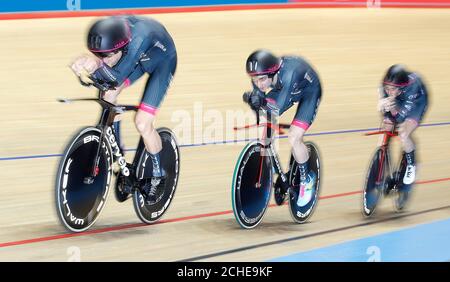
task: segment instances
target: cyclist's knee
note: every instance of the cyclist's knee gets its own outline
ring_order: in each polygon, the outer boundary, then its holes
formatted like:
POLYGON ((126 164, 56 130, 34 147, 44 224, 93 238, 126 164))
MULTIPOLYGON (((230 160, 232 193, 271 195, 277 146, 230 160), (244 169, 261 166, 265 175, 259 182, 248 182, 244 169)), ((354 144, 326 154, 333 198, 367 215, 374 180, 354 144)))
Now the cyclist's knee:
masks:
POLYGON ((407 142, 410 136, 411 135, 407 132, 399 132, 399 136, 402 143, 403 143, 407 142))
POLYGON ((139 120, 137 120, 136 118, 135 123, 136 128, 141 135, 146 132, 147 124, 146 122, 139 120))
POLYGON ((153 120, 154 122, 154 116, 145 112, 138 111, 138 112, 135 119, 135 125, 138 131, 141 135, 147 133, 154 131, 153 120))
POLYGON ((303 143, 303 138, 305 131, 305 130, 301 128, 296 126, 292 126, 289 131, 288 139, 291 146, 296 146, 301 143, 303 143))
POLYGON ((410 152, 410 151, 414 150, 415 145, 411 137, 411 132, 404 131, 400 131, 402 132, 399 132, 399 137, 401 141, 403 150, 406 152, 410 152))
POLYGON ((403 143, 408 142, 410 141, 410 137, 414 131, 417 127, 418 126, 418 122, 414 120, 410 119, 406 119, 403 123, 399 125, 399 136, 401 140, 403 143))

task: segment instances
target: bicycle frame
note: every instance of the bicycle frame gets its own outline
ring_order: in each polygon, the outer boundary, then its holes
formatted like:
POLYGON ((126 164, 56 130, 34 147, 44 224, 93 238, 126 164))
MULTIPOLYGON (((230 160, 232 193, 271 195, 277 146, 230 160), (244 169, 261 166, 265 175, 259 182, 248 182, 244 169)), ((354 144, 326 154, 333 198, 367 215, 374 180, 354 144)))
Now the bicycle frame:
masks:
POLYGON ((287 129, 291 126, 286 124, 281 124, 275 125, 270 121, 272 117, 271 113, 267 111, 267 122, 263 123, 260 123, 260 115, 259 111, 255 111, 257 118, 257 123, 254 125, 248 125, 241 127, 235 127, 234 130, 247 129, 253 127, 264 127, 263 133, 263 137, 258 139, 262 141, 263 145, 260 157, 260 165, 259 170, 257 174, 258 175, 257 188, 261 188, 260 179, 261 181, 263 158, 267 151, 272 164, 272 166, 277 174, 279 174, 283 183, 287 184, 288 180, 286 176, 283 171, 279 158, 278 154, 273 147, 272 142, 274 135, 274 131, 280 134, 284 133, 283 129, 287 129))
POLYGON ((382 179, 382 173, 384 169, 385 158, 386 160, 387 158, 387 162, 389 174, 392 180, 393 175, 392 166, 390 161, 389 150, 388 152, 389 148, 390 139, 393 137, 398 136, 398 132, 396 130, 395 132, 396 124, 392 124, 394 125, 390 131, 382 130, 370 132, 366 133, 365 136, 367 136, 378 135, 383 134, 383 141, 380 147, 382 152, 381 153, 381 157, 379 161, 379 170, 377 176, 376 183, 377 185, 381 184, 384 179, 382 179))
POLYGON ((137 107, 132 105, 115 105, 104 100, 103 98, 105 91, 99 90, 98 98, 84 98, 67 100, 69 99, 59 99, 60 102, 83 101, 95 101, 102 107, 102 111, 97 126, 101 131, 99 142, 93 162, 90 171, 91 171, 90 175, 84 178, 84 184, 92 184, 98 173, 98 167, 100 159, 100 152, 103 142, 106 140, 110 146, 112 152, 113 162, 118 162, 121 172, 125 176, 130 176, 130 171, 126 165, 126 161, 123 155, 123 152, 120 146, 117 142, 111 127, 116 116, 125 112, 126 111, 137 111, 137 107))

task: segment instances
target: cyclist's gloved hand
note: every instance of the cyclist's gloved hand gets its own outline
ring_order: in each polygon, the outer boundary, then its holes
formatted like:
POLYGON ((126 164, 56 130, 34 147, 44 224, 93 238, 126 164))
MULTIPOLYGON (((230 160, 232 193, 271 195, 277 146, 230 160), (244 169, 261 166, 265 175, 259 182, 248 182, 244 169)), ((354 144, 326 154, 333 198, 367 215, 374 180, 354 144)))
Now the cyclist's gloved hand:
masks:
POLYGON ((389 112, 396 107, 396 103, 395 98, 388 97, 386 98, 380 99, 378 103, 378 110, 382 112, 389 112))
POLYGON ((266 105, 266 101, 263 95, 255 91, 251 92, 248 92, 244 93, 243 99, 249 104, 252 109, 253 110, 257 111, 258 110, 263 106, 266 105))
POLYGON ((244 93, 243 96, 243 100, 245 103, 249 103, 250 95, 251 95, 251 91, 248 91, 244 93))
POLYGON ((83 73, 91 74, 93 73, 101 66, 102 62, 101 60, 93 56, 89 55, 83 55, 78 57, 71 63, 70 67, 75 74, 80 77, 83 73))

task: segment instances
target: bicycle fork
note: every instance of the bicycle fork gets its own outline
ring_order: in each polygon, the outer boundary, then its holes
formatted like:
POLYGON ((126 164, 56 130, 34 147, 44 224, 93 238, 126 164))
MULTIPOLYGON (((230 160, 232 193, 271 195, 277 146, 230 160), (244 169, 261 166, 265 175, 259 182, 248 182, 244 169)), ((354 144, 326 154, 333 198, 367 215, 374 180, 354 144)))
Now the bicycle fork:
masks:
POLYGON ((264 157, 267 156, 270 158, 272 167, 271 166, 271 170, 274 170, 276 174, 280 175, 281 179, 282 182, 285 187, 289 187, 288 179, 286 175, 283 171, 278 155, 273 148, 272 144, 270 143, 262 148, 260 159, 260 166, 258 176, 258 180, 256 186, 258 188, 260 188, 261 184, 262 170, 262 165, 264 157))
POLYGON ((381 147, 381 155, 379 159, 379 163, 378 168, 379 168, 376 180, 376 184, 379 185, 382 183, 385 178, 385 174, 384 176, 383 173, 386 169, 385 164, 387 165, 387 170, 389 174, 389 176, 392 180, 392 174, 390 162, 389 151, 389 145, 390 139, 393 135, 392 131, 390 135, 385 133, 383 137, 383 141, 381 147))
POLYGON ((383 183, 382 191, 385 195, 389 194, 391 184, 392 185, 392 181, 395 181, 392 169, 391 162, 387 146, 383 146, 382 149, 381 156, 379 160, 379 168, 377 177, 376 182, 377 187, 383 183), (388 175, 384 175, 383 171, 388 173, 388 175))
POLYGON ((105 109, 103 109, 100 119, 99 125, 100 123, 101 127, 101 132, 99 140, 99 143, 96 149, 96 152, 91 165, 90 170, 89 169, 90 173, 87 177, 85 177, 83 182, 86 184, 91 184, 93 183, 95 178, 98 174, 99 173, 100 151, 104 141, 105 137, 105 135, 107 119, 109 119, 110 114, 109 110, 105 109))
POLYGON ((130 171, 128 167, 119 144, 118 144, 115 136, 111 127, 115 116, 117 113, 114 111, 104 108, 100 117, 99 123, 101 130, 99 141, 93 161, 91 165, 90 172, 89 176, 84 178, 84 184, 93 184, 95 177, 99 174, 100 153, 101 149, 104 145, 103 144, 105 141, 109 143, 111 147, 111 151, 113 162, 118 162, 121 172, 125 176, 130 176, 130 171))

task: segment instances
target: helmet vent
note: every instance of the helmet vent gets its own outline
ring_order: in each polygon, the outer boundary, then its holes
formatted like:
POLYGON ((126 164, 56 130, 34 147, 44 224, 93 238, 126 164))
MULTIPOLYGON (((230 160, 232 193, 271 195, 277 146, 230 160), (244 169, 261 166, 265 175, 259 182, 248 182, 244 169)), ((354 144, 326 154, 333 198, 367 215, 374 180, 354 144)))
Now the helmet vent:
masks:
POLYGON ((90 39, 89 45, 90 49, 99 49, 101 48, 101 44, 102 38, 99 36, 91 36, 90 39))

